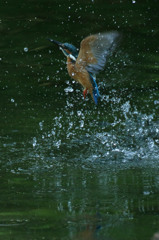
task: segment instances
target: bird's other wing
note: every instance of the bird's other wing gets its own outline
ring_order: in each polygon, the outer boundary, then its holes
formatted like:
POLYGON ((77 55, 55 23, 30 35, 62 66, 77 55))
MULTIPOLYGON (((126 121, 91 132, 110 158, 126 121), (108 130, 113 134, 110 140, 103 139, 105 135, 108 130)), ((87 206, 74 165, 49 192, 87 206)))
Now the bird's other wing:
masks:
POLYGON ((94 35, 89 36, 82 40, 81 42, 80 51, 76 62, 77 66, 78 64, 86 68, 88 72, 93 73, 91 74, 96 74, 103 69, 106 63, 107 59, 108 56, 111 55, 120 39, 120 34, 116 31, 112 31, 105 33, 101 33, 94 35))

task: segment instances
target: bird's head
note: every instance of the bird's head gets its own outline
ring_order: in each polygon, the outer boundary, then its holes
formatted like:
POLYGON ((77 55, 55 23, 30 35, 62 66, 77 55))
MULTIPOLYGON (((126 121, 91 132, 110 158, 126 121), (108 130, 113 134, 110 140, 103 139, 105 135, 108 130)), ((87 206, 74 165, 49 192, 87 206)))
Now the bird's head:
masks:
POLYGON ((72 60, 76 61, 76 60, 78 56, 78 50, 74 45, 67 43, 62 43, 58 41, 51 39, 49 39, 51 42, 57 45, 58 45, 59 49, 62 50, 62 51, 66 57, 70 57, 72 60))

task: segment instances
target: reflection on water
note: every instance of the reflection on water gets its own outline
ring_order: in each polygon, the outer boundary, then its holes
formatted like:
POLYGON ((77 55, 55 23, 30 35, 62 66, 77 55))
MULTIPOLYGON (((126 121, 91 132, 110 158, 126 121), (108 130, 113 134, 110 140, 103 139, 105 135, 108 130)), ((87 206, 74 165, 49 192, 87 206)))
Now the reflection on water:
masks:
POLYGON ((101 219, 100 214, 97 213, 95 217, 88 216, 84 216, 86 217, 80 220, 82 221, 81 227, 79 224, 79 228, 81 228, 78 233, 73 236, 73 239, 82 240, 82 239, 85 240, 92 240, 99 239, 100 235, 99 237, 99 232, 101 228, 100 221, 101 219))

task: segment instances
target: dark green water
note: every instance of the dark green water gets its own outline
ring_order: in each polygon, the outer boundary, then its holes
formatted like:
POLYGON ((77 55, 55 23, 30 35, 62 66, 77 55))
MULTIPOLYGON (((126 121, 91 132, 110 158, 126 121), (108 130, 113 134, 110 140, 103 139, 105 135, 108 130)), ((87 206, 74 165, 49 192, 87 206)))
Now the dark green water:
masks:
POLYGON ((159 5, 157 0, 147 1, 138 0, 134 1, 97 0, 59 1, 44 0, 14 1, 9 0, 1 2, 0 18, 0 158, 0 239, 14 240, 57 239, 138 240, 142 239, 149 240, 153 234, 159 230, 159 43, 159 5), (102 98, 96 107, 91 98, 83 99, 81 86, 71 80, 66 71, 66 60, 62 53, 46 39, 50 37, 63 42, 69 42, 79 47, 80 41, 90 34, 109 30, 119 30, 123 36, 121 43, 116 52, 109 60, 105 70, 96 77, 102 98))

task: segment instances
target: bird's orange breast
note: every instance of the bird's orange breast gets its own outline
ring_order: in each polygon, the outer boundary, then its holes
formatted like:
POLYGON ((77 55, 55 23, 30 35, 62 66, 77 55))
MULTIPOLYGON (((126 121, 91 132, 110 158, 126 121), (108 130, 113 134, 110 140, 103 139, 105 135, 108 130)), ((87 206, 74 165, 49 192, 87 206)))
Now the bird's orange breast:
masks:
POLYGON ((85 68, 79 64, 73 63, 70 57, 67 57, 67 69, 70 76, 72 78, 80 83, 83 87, 88 89, 90 94, 92 95, 90 96, 93 96, 92 91, 93 93, 93 88, 92 83, 91 83, 89 74, 85 68))

